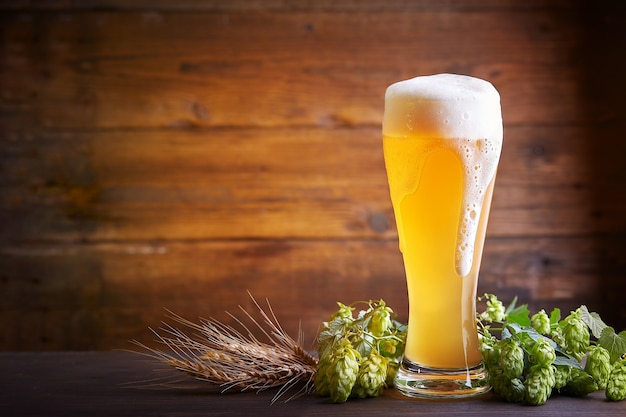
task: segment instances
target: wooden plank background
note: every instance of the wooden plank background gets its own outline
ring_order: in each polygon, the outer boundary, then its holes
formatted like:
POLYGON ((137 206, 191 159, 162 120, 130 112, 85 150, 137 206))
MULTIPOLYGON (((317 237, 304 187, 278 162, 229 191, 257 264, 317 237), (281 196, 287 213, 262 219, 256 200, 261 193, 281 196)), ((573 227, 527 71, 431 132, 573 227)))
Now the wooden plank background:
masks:
POLYGON ((129 348, 128 339, 152 343, 147 326, 158 327, 167 308, 190 319, 211 316, 232 324, 225 311, 237 313, 237 306, 252 307, 247 290, 260 300, 268 298, 286 330, 294 335, 300 325, 311 347, 319 325, 340 302, 383 298, 406 320, 406 289, 384 169, 380 134, 384 89, 393 82, 418 75, 442 72, 463 73, 492 80, 502 95, 505 137, 478 292, 495 292, 508 302, 516 295, 533 309, 557 307, 567 311, 585 303, 615 328, 626 328, 626 199, 625 144, 626 128, 626 13, 617 1, 418 0, 314 1, 173 1, 113 0, 29 2, 4 0, 0 2, 0 296, 0 350, 67 350, 129 348))

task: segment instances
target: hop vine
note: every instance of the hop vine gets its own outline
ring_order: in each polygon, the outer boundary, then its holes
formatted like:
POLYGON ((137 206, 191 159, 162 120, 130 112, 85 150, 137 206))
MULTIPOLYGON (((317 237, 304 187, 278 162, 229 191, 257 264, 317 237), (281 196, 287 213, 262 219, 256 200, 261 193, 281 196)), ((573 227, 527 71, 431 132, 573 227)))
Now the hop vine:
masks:
MULTIPOLYGON (((342 403, 352 398, 376 397, 392 385, 404 352, 407 326, 397 321, 393 310, 382 300, 356 302, 348 305, 338 302, 338 308, 322 326, 318 336, 317 358, 307 353, 301 343, 301 333, 295 340, 285 333, 269 305, 264 309, 252 298, 260 316, 258 320, 242 307, 242 320, 233 316, 242 326, 244 332, 214 320, 202 320, 196 324, 172 313, 170 317, 189 332, 168 324, 154 333, 165 349, 150 348, 138 341, 133 343, 147 350, 147 355, 167 364, 189 376, 221 387, 225 390, 263 390, 274 387, 278 389, 272 403, 291 391, 286 401, 314 392, 329 399, 334 403, 342 403), (265 342, 254 337, 243 323, 246 318, 269 339, 265 342)), ((538 406, 546 403, 553 395, 583 396, 603 389, 608 401, 626 400, 626 330, 619 333, 603 322, 599 315, 583 305, 562 318, 560 309, 554 308, 549 314, 543 309, 531 315, 527 305, 517 306, 516 298, 507 306, 493 294, 486 294, 477 300, 485 303, 485 311, 477 313, 477 324, 482 356, 494 393, 504 401, 538 406)))
POLYGON ((377 397, 392 384, 403 353, 406 336, 406 326, 396 321, 394 313, 382 299, 378 301, 358 302, 348 306, 338 302, 339 309, 331 315, 329 321, 323 323, 318 338, 318 351, 319 361, 315 379, 315 390, 319 395, 329 397, 333 403, 342 403, 351 398, 377 397), (366 308, 359 311, 354 317, 355 305, 365 304, 366 308))
POLYGON ((549 315, 543 309, 531 315, 527 305, 516 306, 516 299, 506 307, 494 294, 486 294, 478 299, 485 302, 485 311, 477 315, 483 361, 488 371, 491 385, 496 395, 504 401, 534 405, 544 405, 552 395, 562 395, 582 397, 604 388, 607 400, 618 401, 626 399, 626 330, 616 334, 614 329, 603 322, 598 313, 590 312, 584 304, 562 319, 560 309, 554 308, 549 315))

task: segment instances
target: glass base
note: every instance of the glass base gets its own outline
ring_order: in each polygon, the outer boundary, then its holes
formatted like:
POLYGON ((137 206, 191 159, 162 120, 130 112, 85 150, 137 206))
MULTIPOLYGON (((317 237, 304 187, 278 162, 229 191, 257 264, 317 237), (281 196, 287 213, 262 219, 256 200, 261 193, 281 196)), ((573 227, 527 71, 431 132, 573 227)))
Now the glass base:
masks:
POLYGON ((423 367, 404 358, 395 378, 394 384, 398 391, 404 395, 417 398, 434 399, 460 399, 472 397, 487 393, 491 388, 488 382, 487 373, 482 364, 470 369, 435 369, 423 367))

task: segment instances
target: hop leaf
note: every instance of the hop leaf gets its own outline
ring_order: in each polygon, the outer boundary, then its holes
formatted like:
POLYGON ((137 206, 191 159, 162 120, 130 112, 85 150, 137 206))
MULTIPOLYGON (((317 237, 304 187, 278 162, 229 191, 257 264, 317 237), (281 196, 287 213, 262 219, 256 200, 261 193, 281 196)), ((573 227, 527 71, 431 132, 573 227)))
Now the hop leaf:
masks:
POLYGON ((615 331, 612 327, 608 326, 604 328, 598 341, 598 345, 602 346, 609 351, 611 362, 617 361, 622 355, 626 354, 626 330, 622 331, 617 335, 615 331))
POLYGON ((507 307, 506 314, 506 319, 507 323, 511 324, 515 324, 526 327, 530 325, 530 312, 527 303, 519 306, 515 306, 515 300, 507 307))
POLYGON ((579 314, 581 319, 586 323, 594 337, 599 338, 606 327, 608 327, 602 320, 599 314, 594 312, 590 312, 585 305, 581 305, 579 309, 579 314))
POLYGON ((589 352, 584 370, 593 377, 597 384, 599 389, 605 389, 611 370, 610 354, 606 349, 600 346, 595 346, 589 352))
POLYGON ((605 394, 607 399, 614 401, 620 401, 626 399, 626 357, 613 365, 607 384, 605 394))
POLYGON ((533 365, 530 369, 527 377, 525 381, 525 399, 528 404, 533 405, 541 405, 545 403, 550 396, 555 383, 555 370, 554 366, 533 365))
POLYGON ((543 309, 531 316, 531 327, 537 331, 538 333, 546 335, 550 334, 551 329, 550 322, 550 318, 543 309))
POLYGON ((361 363, 356 380, 355 384, 352 391, 352 395, 358 398, 365 398, 369 396, 376 397, 383 391, 386 386, 388 359, 372 351, 368 357, 361 363))
POLYGON ((502 339, 498 344, 500 352, 499 363, 503 373, 511 379, 518 378, 522 376, 524 368, 524 351, 518 342, 512 338, 502 339))
POLYGON ((352 326, 353 320, 351 316, 346 316, 338 313, 342 311, 344 307, 341 303, 337 303, 341 305, 341 309, 331 317, 330 321, 322 323, 322 327, 318 336, 318 343, 317 347, 319 359, 329 354, 335 343, 348 332, 348 329, 352 326))
POLYGON ((354 349, 359 353, 361 357, 367 357, 370 353, 375 343, 374 338, 369 334, 362 332, 360 329, 358 332, 349 336, 348 337, 354 349))

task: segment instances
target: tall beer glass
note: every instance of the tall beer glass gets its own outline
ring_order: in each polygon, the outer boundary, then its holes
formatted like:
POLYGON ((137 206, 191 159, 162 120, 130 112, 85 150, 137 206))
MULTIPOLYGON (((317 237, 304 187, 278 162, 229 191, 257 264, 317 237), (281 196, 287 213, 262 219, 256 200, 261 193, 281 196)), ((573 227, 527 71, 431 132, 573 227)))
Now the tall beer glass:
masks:
POLYGON ((396 388, 407 396, 429 398, 460 398, 482 394, 489 390, 485 371, 482 365, 475 319, 477 282, 491 200, 502 143, 503 132, 499 93, 489 82, 473 77, 449 74, 439 74, 410 79, 393 84, 386 90, 383 126, 383 143, 385 163, 406 275, 409 305, 408 333, 403 362, 395 380, 396 388))

